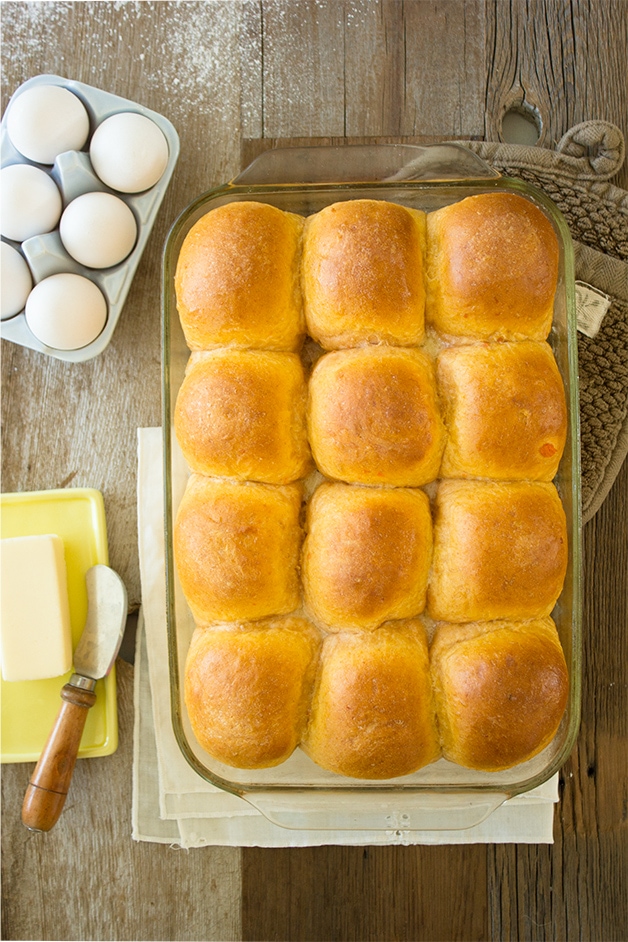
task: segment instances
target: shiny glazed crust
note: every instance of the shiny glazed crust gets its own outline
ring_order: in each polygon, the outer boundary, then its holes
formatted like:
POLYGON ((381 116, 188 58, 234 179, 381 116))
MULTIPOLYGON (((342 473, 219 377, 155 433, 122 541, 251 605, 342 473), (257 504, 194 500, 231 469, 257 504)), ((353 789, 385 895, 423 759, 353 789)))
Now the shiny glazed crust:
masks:
POLYGON ((384 779, 409 774, 439 758, 440 746, 436 728, 425 631, 419 620, 386 624, 366 635, 345 633, 328 636, 324 641, 308 727, 303 743, 304 750, 320 767, 347 776, 372 779, 384 779))
POLYGON ((490 192, 426 214, 381 200, 347 200, 304 219, 259 202, 232 202, 210 212, 193 226, 182 245, 175 283, 181 322, 192 353, 173 417, 177 439, 192 473, 175 522, 174 555, 180 583, 197 625, 185 669, 185 701, 193 731, 203 749, 220 762, 239 768, 263 768, 283 763, 300 743, 314 762, 329 771, 359 779, 391 779, 410 774, 440 757, 485 772, 508 768, 537 755, 556 734, 566 703, 569 675, 550 614, 562 589, 567 567, 567 526, 560 498, 552 483, 565 445, 567 422, 564 388, 546 337, 551 326, 559 249, 553 227, 533 202, 511 194, 490 192), (430 657, 420 613, 426 610, 437 623, 430 657), (297 354, 306 332, 329 353, 309 343, 301 356, 297 354), (425 343, 425 313, 432 329, 425 343))
POLYGON ((318 632, 304 619, 288 617, 234 626, 196 629, 187 656, 185 672, 185 702, 194 734, 203 748, 221 762, 237 768, 263 768, 276 765, 288 759, 299 742, 306 719, 320 639, 318 632))
POLYGON ((508 768, 530 759, 548 745, 556 733, 566 706, 568 691, 568 673, 558 634, 551 617, 525 622, 499 622, 438 626, 430 650, 431 667, 444 757, 465 767, 493 772, 508 768))
POLYGON ((399 205, 378 200, 359 199, 333 204, 306 219, 302 266, 302 281, 307 332, 325 349, 337 349, 367 343, 389 343, 403 346, 419 344, 423 340, 425 295, 423 269, 425 237, 425 214, 399 205))
POLYGON ((353 483, 419 486, 434 480, 438 475, 445 437, 437 401, 433 364, 423 351, 378 346, 338 351, 324 355, 317 363, 309 382, 308 415, 309 439, 317 466, 328 477, 353 483))
POLYGON ((192 470, 203 474, 278 484, 289 483, 305 476, 311 464, 305 421, 306 386, 301 359, 295 354, 265 351, 228 349, 193 354, 178 394, 174 415, 174 429, 184 457, 192 470))
POLYGON ((297 570, 302 531, 299 524, 302 495, 301 487, 295 484, 280 487, 251 482, 239 483, 192 474, 177 513, 174 530, 174 558, 183 591, 197 623, 257 619, 265 616, 288 613, 297 608, 300 598, 297 570))
POLYGON ((298 215, 284 212, 268 204, 247 201, 229 203, 210 211, 189 230, 181 248, 175 275, 177 306, 187 345, 193 350, 209 350, 221 345, 290 351, 298 349, 303 339, 304 329, 299 278, 301 239, 304 220, 298 215))
POLYGON ((478 477, 499 480, 529 480, 550 481, 555 477, 565 444, 567 428, 567 411, 563 383, 551 349, 547 343, 522 341, 518 343, 481 344, 449 347, 440 354, 437 361, 438 386, 448 435, 440 476, 460 478, 478 477))
POLYGON ((489 193, 472 196, 427 215, 427 288, 426 319, 444 337, 495 340, 546 340, 551 328, 558 271, 559 251, 556 234, 545 214, 524 197, 508 193, 489 193))
POLYGON ((337 483, 324 483, 315 492, 308 505, 307 532, 302 555, 302 575, 305 601, 314 617, 332 631, 347 629, 372 629, 389 619, 411 617, 423 612, 432 547, 432 528, 428 497, 422 490, 362 487, 337 483))
POLYGON ((505 618, 524 619, 549 615, 562 590, 567 564, 567 536, 565 512, 554 485, 545 483, 505 483, 451 480, 440 484, 436 495, 433 562, 428 589, 428 612, 432 618, 455 623, 505 618))

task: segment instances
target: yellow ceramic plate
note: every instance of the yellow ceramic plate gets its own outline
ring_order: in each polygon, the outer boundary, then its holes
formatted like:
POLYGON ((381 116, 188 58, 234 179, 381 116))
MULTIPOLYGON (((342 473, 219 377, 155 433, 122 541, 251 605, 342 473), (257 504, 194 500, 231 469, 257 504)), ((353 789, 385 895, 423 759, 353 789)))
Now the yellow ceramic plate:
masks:
MULTIPOLYGON (((95 564, 108 564, 108 551, 103 496, 94 489, 77 488, 71 489, 5 494, 0 497, 2 538, 32 535, 56 534, 63 540, 66 562, 73 649, 78 644, 86 619, 88 605, 84 574, 95 564)), ((1 680, 1 759, 2 763, 37 761, 61 706, 60 690, 70 677, 69 673, 60 677, 37 681, 5 682, 1 680)), ((96 685, 97 703, 89 710, 78 756, 83 757, 103 756, 115 752, 118 742, 115 665, 110 674, 96 685)))

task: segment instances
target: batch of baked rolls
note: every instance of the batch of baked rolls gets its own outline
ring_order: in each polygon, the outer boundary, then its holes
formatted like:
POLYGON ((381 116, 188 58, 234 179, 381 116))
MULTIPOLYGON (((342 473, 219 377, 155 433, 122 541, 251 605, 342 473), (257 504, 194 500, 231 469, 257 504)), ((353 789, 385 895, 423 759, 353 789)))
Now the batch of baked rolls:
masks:
POLYGON ((191 355, 174 411, 174 431, 191 473, 173 527, 177 575, 196 624, 185 667, 185 702, 194 736, 211 757, 232 767, 254 769, 279 765, 299 747, 321 768, 344 776, 379 780, 408 775, 441 758, 473 770, 496 771, 515 766, 542 751, 555 735, 567 704, 568 672, 552 613, 565 579, 568 549, 566 517, 553 481, 564 449, 568 424, 564 388, 548 339, 557 284, 559 251, 552 224, 535 204, 513 193, 494 192, 472 196, 428 214, 385 200, 360 199, 337 202, 306 218, 254 200, 230 202, 209 211, 189 230, 180 252, 175 279, 178 312, 191 355))

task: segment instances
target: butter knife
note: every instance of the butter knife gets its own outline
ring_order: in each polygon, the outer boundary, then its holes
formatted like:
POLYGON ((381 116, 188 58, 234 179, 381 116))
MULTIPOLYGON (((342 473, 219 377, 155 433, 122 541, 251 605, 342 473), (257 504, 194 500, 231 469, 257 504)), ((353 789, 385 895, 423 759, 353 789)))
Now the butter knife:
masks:
POLYGON ((27 828, 38 831, 49 831, 57 821, 62 811, 69 788, 88 711, 96 700, 95 686, 97 680, 107 676, 116 658, 124 632, 127 614, 127 595, 125 585, 117 574, 107 566, 100 564, 89 569, 85 575, 88 599, 88 615, 82 635, 74 654, 74 672, 61 691, 62 704, 56 720, 27 788, 22 808, 22 821, 27 828))

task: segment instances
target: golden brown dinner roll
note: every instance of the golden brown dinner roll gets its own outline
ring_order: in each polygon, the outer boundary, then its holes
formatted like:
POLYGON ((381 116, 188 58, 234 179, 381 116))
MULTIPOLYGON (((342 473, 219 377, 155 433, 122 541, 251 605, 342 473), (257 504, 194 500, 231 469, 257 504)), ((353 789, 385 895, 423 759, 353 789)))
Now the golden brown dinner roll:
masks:
POLYGON ((517 343, 496 343, 449 347, 440 354, 437 361, 437 378, 448 434, 440 477, 479 477, 500 480, 532 480, 551 481, 555 476, 565 445, 567 426, 567 413, 563 383, 551 349, 546 342, 525 341, 517 343))
POLYGON ((186 662, 184 690, 186 706, 192 729, 201 746, 215 759, 238 768, 262 768, 276 765, 288 759, 299 742, 307 714, 320 638, 318 632, 305 619, 289 617, 225 627, 197 628, 192 638, 186 662))
POLYGON ((436 726, 425 630, 419 620, 387 623, 370 633, 344 633, 327 636, 323 645, 309 722, 301 747, 317 764, 330 771, 357 778, 386 779, 409 774, 439 758, 440 746, 436 726))
POLYGON ((302 268, 302 280, 307 331, 324 349, 337 349, 361 344, 382 342, 408 346, 420 343, 424 336, 424 311, 425 297, 423 271, 425 232, 425 213, 381 200, 358 199, 335 203, 308 218, 305 227, 302 268))
POLYGON ((568 547, 565 512, 556 489, 552 484, 535 482, 502 483, 483 481, 449 480, 439 484, 435 505, 433 562, 428 589, 428 611, 433 619, 454 622, 485 621, 503 618, 522 619, 540 617, 550 613, 561 592, 566 572, 568 547))
POLYGON ((224 345, 280 350, 296 350, 303 339, 304 328, 299 276, 300 252, 303 218, 270 205, 253 201, 236 201, 213 209, 196 222, 186 235, 180 251, 175 276, 177 307, 187 344, 193 350, 205 350, 224 345))
POLYGON ((475 195, 427 214, 427 286, 426 317, 439 333, 448 337, 496 340, 547 339, 551 326, 558 271, 559 249, 554 228, 543 212, 526 198, 512 193, 495 192, 475 195))
POLYGON ((548 745, 555 735, 566 707, 568 692, 568 674, 564 656, 555 626, 550 617, 524 622, 501 621, 460 625, 442 625, 437 628, 430 651, 432 674, 444 757, 460 765, 480 770, 496 771, 514 766, 531 758, 548 745))
POLYGON ((308 425, 310 442, 317 466, 325 475, 352 483, 416 486, 425 484, 437 478, 444 442, 444 428, 438 408, 432 362, 422 351, 384 346, 337 351, 324 355, 318 361, 309 382, 308 425))
POLYGON ((300 602, 297 569, 301 537, 299 521, 302 493, 299 485, 274 486, 248 482, 240 483, 193 474, 189 480, 176 517, 173 540, 175 563, 183 592, 197 623, 253 619, 292 612, 300 602))
POLYGON ((372 488, 335 483, 324 483, 317 488, 308 505, 307 533, 302 556, 302 575, 305 598, 312 613, 332 631, 347 629, 372 629, 388 619, 411 617, 423 611, 432 544, 432 525, 427 495, 419 489, 372 488))
POLYGON ((183 454, 191 469, 204 474, 280 484, 303 478, 311 464, 305 424, 306 385, 301 362, 297 354, 224 348, 213 352, 192 354, 184 380, 178 394, 174 415, 174 429, 183 454))

